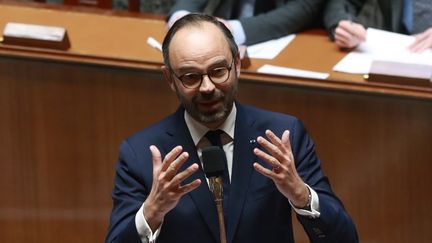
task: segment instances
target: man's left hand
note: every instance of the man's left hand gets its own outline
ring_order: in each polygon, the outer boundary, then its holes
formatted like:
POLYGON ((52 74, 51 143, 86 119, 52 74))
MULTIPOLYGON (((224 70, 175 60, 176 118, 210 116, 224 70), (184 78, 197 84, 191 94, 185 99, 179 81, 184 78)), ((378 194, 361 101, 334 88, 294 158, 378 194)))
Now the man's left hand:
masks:
POLYGON ((272 166, 272 170, 264 167, 258 163, 254 163, 255 170, 267 177, 273 180, 278 190, 298 208, 302 208, 307 205, 309 196, 309 190, 297 172, 289 138, 289 131, 287 130, 282 134, 282 138, 277 137, 272 131, 268 130, 265 132, 266 138, 259 136, 257 139, 258 142, 266 151, 256 148, 254 149, 254 153, 260 158, 272 166))

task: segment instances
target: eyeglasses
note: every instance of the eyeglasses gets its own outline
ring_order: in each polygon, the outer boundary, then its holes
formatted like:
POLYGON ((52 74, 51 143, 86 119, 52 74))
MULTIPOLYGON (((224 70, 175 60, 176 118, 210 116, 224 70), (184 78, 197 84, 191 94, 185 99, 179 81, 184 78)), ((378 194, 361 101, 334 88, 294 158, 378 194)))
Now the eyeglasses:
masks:
POLYGON ((225 82, 229 79, 230 73, 231 70, 234 62, 234 58, 229 67, 217 67, 208 71, 207 73, 188 73, 178 76, 173 72, 172 72, 177 79, 179 79, 185 88, 193 89, 197 88, 201 86, 203 80, 203 76, 205 75, 215 84, 220 84, 225 82))

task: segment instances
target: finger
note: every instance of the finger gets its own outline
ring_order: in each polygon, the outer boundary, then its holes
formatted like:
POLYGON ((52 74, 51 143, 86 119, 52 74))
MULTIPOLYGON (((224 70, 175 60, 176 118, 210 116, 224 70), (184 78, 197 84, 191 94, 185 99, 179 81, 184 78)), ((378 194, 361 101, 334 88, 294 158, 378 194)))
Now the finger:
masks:
POLYGON ((416 37, 415 42, 408 48, 413 52, 419 53, 431 47, 432 45, 432 35, 427 35, 427 33, 423 33, 416 35, 416 37))
POLYGON ((274 179, 277 175, 276 173, 271 170, 264 167, 258 163, 255 162, 253 165, 254 169, 261 174, 272 179, 274 179))
POLYGON ((283 149, 283 144, 281 139, 277 136, 270 130, 266 130, 265 133, 267 137, 273 145, 277 146, 279 149, 283 149))
POLYGON ((280 158, 281 158, 282 155, 278 147, 266 139, 260 136, 257 139, 257 141, 262 147, 266 149, 268 153, 275 157, 280 158))
POLYGON ((342 28, 337 28, 335 31, 335 39, 340 41, 343 42, 347 43, 348 42, 352 39, 352 35, 349 32, 342 28))
POLYGON ((288 152, 284 144, 283 144, 281 139, 277 136, 270 130, 266 130, 265 134, 270 141, 270 142, 263 141, 262 139, 258 139, 259 142, 264 142, 263 145, 268 151, 271 154, 275 157, 280 161, 283 161, 284 157, 284 155, 288 152))
POLYGON ((414 35, 415 39, 415 41, 409 46, 409 50, 413 52, 416 52, 417 51, 419 47, 418 47, 419 45, 426 37, 425 33, 419 33, 421 34, 414 35))
POLYGON ((335 37, 335 43, 339 46, 345 48, 351 48, 356 46, 356 42, 353 36, 349 35, 345 35, 347 36, 339 36, 335 37))
POLYGON ((410 47, 410 51, 414 53, 420 53, 427 49, 428 49, 427 44, 423 42, 420 42, 410 47))
POLYGON ((347 30, 353 38, 354 39, 360 42, 365 40, 366 38, 366 32, 365 28, 361 25, 356 23, 352 23, 352 24, 348 30, 347 30))
POLYGON ((339 40, 335 40, 335 44, 342 49, 346 49, 349 48, 348 44, 344 42, 339 40))
POLYGON ((261 159, 268 163, 268 164, 274 168, 281 168, 282 164, 274 157, 257 148, 255 148, 254 151, 255 155, 259 157, 261 159))
POLYGON ((355 23, 351 21, 343 21, 345 22, 340 21, 343 22, 339 25, 342 30, 346 33, 346 36, 356 37, 360 37, 361 35, 362 30, 364 29, 362 25, 355 23))
POLYGON ((198 164, 195 163, 193 164, 183 171, 179 173, 172 179, 171 183, 174 188, 177 188, 183 192, 188 192, 196 188, 201 182, 202 181, 198 179, 188 184, 182 185, 181 185, 184 181, 186 179, 196 172, 199 168, 198 164))
POLYGON ((357 24, 357 38, 361 41, 359 42, 363 42, 367 40, 366 39, 367 32, 364 26, 363 25, 357 24))
POLYGON ((150 146, 150 151, 151 151, 153 167, 155 168, 160 166, 162 162, 162 159, 161 154, 157 147, 153 145, 150 146))
POLYGON ((183 152, 174 160, 173 160, 165 171, 168 178, 168 179, 172 180, 172 179, 178 172, 178 171, 184 163, 189 157, 189 155, 187 152, 183 152))
POLYGON ((165 157, 163 163, 161 171, 166 171, 171 164, 179 155, 182 151, 182 147, 181 146, 177 146, 171 150, 165 157))
POLYGON ((342 25, 335 30, 335 41, 338 46, 345 48, 352 48, 356 46, 365 40, 366 32, 366 31, 362 25, 351 23, 352 24, 348 24, 342 25))
POLYGON ((201 180, 199 179, 197 179, 193 181, 192 182, 179 187, 180 193, 183 195, 192 191, 200 186, 201 182, 201 180))
POLYGON ((285 130, 283 134, 282 133, 282 137, 281 141, 283 145, 284 144, 285 145, 287 150, 292 151, 290 140, 289 141, 290 132, 289 130, 285 130))
POLYGON ((337 26, 337 28, 344 29, 342 30, 348 31, 351 27, 352 29, 352 22, 348 20, 343 20, 339 21, 339 22, 337 26))
POLYGON ((350 41, 348 37, 349 36, 344 36, 340 34, 335 33, 335 44, 341 48, 349 48, 349 41, 350 41))
POLYGON ((276 157, 278 160, 282 161, 284 156, 288 151, 286 146, 279 137, 274 134, 271 130, 267 130, 266 132, 266 136, 270 139, 271 143, 276 146, 276 148, 272 153, 272 155, 276 157))
POLYGON ((421 33, 420 33, 416 35, 415 34, 415 38, 416 42, 420 42, 426 40, 428 36, 428 33, 427 32, 423 32, 421 33))

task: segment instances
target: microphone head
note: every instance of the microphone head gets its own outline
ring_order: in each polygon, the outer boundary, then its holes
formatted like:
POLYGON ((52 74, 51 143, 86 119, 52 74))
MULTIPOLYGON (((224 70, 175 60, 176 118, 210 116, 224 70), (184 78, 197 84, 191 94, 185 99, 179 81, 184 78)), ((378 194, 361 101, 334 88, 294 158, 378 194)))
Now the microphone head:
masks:
POLYGON ((225 168, 226 161, 226 156, 223 150, 223 149, 218 146, 210 146, 202 149, 202 156, 203 168, 207 178, 214 177, 222 176, 223 172, 225 168))

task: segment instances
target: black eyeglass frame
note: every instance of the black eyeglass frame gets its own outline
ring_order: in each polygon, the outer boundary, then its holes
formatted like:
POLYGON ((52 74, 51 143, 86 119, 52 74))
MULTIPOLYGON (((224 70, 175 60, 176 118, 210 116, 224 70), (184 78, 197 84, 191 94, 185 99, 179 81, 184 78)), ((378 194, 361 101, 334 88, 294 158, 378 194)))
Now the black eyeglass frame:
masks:
POLYGON ((193 72, 184 74, 179 76, 170 68, 172 73, 182 84, 185 88, 191 89, 195 89, 201 86, 202 83, 204 78, 202 77, 206 76, 210 79, 209 80, 215 84, 221 84, 225 82, 229 79, 231 71, 233 67, 234 62, 234 58, 233 57, 231 64, 227 67, 218 67, 211 70, 210 72, 217 69, 223 68, 227 69, 227 72, 228 74, 225 80, 216 82, 212 80, 212 78, 209 74, 209 72, 203 73, 193 72), (184 81, 182 79, 185 75, 189 75, 191 74, 195 74, 200 75, 200 81, 195 83, 191 86, 192 85, 186 85, 184 81))

